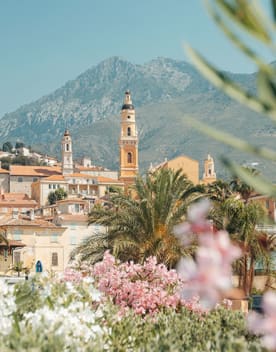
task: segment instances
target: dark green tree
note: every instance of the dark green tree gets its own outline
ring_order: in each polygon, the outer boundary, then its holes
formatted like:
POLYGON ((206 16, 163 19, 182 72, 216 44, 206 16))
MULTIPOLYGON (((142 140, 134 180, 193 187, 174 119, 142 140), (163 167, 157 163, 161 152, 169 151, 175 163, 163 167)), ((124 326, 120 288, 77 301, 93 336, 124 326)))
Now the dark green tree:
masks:
POLYGON ((48 198, 48 203, 51 205, 56 203, 58 201, 67 198, 67 195, 66 190, 65 192, 63 188, 58 188, 58 189, 54 191, 49 193, 48 198))
POLYGON ((11 154, 13 147, 12 143, 8 141, 9 142, 5 142, 2 147, 2 150, 6 152, 10 152, 11 154))
POLYGON ((176 172, 169 169, 162 169, 152 174, 148 174, 145 178, 139 177, 136 180, 132 195, 120 194, 116 194, 110 198, 110 206, 107 210, 103 207, 94 207, 89 216, 89 224, 99 224, 107 227, 107 234, 98 237, 92 236, 89 238, 74 251, 73 255, 78 254, 84 259, 94 261, 95 257, 99 260, 98 253, 103 253, 105 249, 109 248, 113 254, 122 260, 133 260, 137 262, 142 262, 149 256, 156 256, 158 261, 164 263, 169 267, 174 267, 180 257, 191 253, 191 248, 186 248, 180 244, 178 240, 173 233, 174 226, 184 220, 188 206, 202 196, 188 179, 182 174, 180 169, 176 172))
POLYGON ((25 147, 25 144, 22 142, 16 142, 15 147, 17 149, 25 147))

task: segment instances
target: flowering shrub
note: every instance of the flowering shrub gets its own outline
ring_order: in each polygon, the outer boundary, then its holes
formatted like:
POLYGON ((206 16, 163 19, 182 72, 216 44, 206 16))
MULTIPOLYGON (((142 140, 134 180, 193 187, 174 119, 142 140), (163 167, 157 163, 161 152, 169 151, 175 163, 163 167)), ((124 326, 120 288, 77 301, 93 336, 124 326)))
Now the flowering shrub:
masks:
POLYGON ((98 263, 94 266, 93 273, 98 289, 112 299, 114 303, 120 306, 122 314, 130 308, 132 308, 136 314, 153 314, 157 312, 161 309, 170 307, 176 309, 180 306, 183 305, 190 309, 200 311, 197 299, 193 297, 188 301, 181 300, 180 293, 181 282, 175 270, 168 270, 164 264, 157 264, 156 258, 152 257, 148 258, 143 265, 131 263, 117 263, 114 257, 108 252, 106 252, 102 262, 98 263))
MULTIPOLYGON (((8 288, 4 283, 1 287, 1 300, 0 335, 0 345, 4 344, 13 350, 13 341, 21 340, 21 336, 29 336, 26 351, 36 348, 33 336, 40 336, 41 343, 45 345, 45 350, 55 350, 52 346, 59 346, 58 351, 84 351, 83 346, 93 340, 102 335, 104 331, 100 323, 103 313, 98 305, 99 297, 99 292, 93 287, 93 280, 84 278, 80 281, 74 280, 74 283, 63 280, 69 276, 67 272, 63 278, 50 277, 46 275, 42 275, 29 282, 20 283, 13 290, 8 288)), ((18 351, 24 350, 22 346, 18 351)), ((72 275, 76 279, 76 274, 72 275)), ((1 347, 1 351, 6 350, 1 347)))
POLYGON ((187 298, 197 295, 200 297, 200 303, 207 308, 214 308, 216 305, 232 286, 231 275, 232 277, 232 269, 231 265, 234 260, 238 259, 241 253, 240 249, 232 244, 229 238, 228 233, 224 231, 214 232, 209 222, 206 218, 210 207, 210 201, 204 200, 190 207, 188 214, 188 222, 177 226, 176 231, 176 236, 180 238, 185 237, 189 237, 193 233, 197 235, 199 244, 196 254, 196 261, 190 259, 182 258, 178 264, 177 271, 181 277, 186 283, 182 292, 182 297, 187 298))
POLYGON ((276 295, 273 291, 269 291, 263 296, 263 300, 262 305, 264 313, 263 315, 258 314, 254 312, 250 312, 248 319, 248 324, 249 330, 257 334, 263 335, 262 342, 265 347, 272 350, 276 350, 276 295))

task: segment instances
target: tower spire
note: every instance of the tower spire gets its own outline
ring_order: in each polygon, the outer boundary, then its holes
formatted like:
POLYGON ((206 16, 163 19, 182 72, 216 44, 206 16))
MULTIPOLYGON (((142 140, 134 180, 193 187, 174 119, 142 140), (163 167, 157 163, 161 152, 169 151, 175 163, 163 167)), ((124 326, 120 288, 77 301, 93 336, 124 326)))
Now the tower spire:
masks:
POLYGON ((131 94, 129 90, 126 90, 124 100, 121 111, 121 133, 119 141, 120 151, 120 170, 119 177, 124 183, 128 185, 133 184, 135 179, 138 172, 138 136, 135 117, 135 109, 131 98, 131 94))
POLYGON ((61 144, 62 152, 62 174, 65 175, 72 174, 74 170, 73 165, 73 160, 72 143, 72 139, 70 133, 68 129, 66 129, 63 136, 61 144))

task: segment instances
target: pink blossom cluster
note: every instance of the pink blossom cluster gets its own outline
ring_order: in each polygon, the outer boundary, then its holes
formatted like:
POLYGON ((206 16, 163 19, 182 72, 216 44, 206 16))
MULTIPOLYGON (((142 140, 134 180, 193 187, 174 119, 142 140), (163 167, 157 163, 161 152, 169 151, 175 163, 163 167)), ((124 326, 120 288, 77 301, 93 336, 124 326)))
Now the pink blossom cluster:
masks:
POLYGON ((214 232, 210 223, 206 218, 210 207, 210 201, 204 200, 190 207, 188 214, 188 222, 178 226, 177 231, 177 236, 190 236, 192 232, 198 235, 199 246, 196 252, 196 260, 182 258, 179 262, 177 268, 179 274, 186 284, 182 292, 182 298, 187 299, 196 295, 200 296, 200 303, 207 308, 213 308, 221 299, 224 295, 232 286, 231 276, 232 270, 231 265, 234 260, 238 259, 241 254, 240 249, 232 244, 230 240, 227 232, 223 231, 214 232))
POLYGON ((123 263, 117 262, 113 256, 108 252, 106 252, 102 262, 97 263, 94 267, 93 274, 96 280, 96 284, 99 290, 103 292, 109 297, 111 297, 113 302, 120 306, 122 313, 132 308, 135 313, 143 315, 148 314, 153 314, 165 307, 170 307, 176 309, 182 305, 186 306, 187 308, 195 311, 200 310, 197 300, 194 298, 187 302, 181 299, 179 292, 179 287, 181 286, 181 282, 175 270, 168 270, 164 264, 157 264, 156 257, 149 257, 143 265, 130 262, 123 263))
POLYGON ((69 267, 68 268, 67 267, 63 273, 62 280, 67 281, 65 282, 79 283, 81 282, 83 277, 82 273, 73 269, 69 267))
POLYGON ((276 350, 276 292, 269 291, 264 294, 262 304, 263 311, 263 315, 253 312, 249 313, 248 318, 248 327, 251 332, 262 335, 262 342, 265 347, 271 350, 276 350))

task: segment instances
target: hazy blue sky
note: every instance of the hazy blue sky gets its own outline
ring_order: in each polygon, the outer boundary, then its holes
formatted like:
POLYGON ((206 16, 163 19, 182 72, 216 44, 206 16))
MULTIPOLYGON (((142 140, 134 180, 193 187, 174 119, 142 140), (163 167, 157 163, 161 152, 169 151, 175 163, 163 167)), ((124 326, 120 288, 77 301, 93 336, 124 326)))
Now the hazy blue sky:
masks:
MULTIPOLYGON (((217 29, 208 16, 200 0, 55 0, 0 0, 0 116, 53 91, 58 88, 68 80, 72 79, 90 67, 111 56, 120 56, 134 63, 141 64, 159 56, 185 60, 183 43, 188 42, 198 49, 209 59, 224 69, 236 72, 251 72, 254 68, 232 47, 217 29)), ((267 0, 261 0, 260 3, 267 3, 267 0)))

